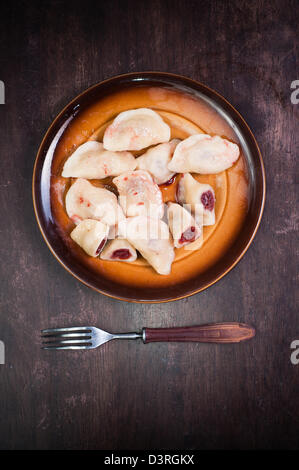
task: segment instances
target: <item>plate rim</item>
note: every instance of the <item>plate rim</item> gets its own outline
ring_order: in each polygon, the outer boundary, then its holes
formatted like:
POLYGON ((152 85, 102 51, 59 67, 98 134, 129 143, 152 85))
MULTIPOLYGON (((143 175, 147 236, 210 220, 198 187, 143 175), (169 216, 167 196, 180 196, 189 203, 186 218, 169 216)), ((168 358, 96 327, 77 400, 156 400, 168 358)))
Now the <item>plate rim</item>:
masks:
POLYGON ((84 90, 67 103, 51 122, 44 135, 36 153, 33 170, 32 183, 32 194, 34 214, 41 234, 49 249, 60 265, 70 273, 74 277, 88 287, 99 293, 116 300, 134 303, 146 303, 150 304, 165 303, 184 299, 190 297, 207 289, 221 279, 235 267, 243 257, 249 248, 253 241, 260 225, 264 210, 266 195, 266 179, 265 168, 262 155, 259 146, 251 129, 243 117, 235 107, 223 96, 215 90, 197 80, 182 75, 169 72, 151 71, 142 71, 140 72, 132 72, 115 75, 92 85, 84 90), (97 88, 107 83, 119 80, 119 79, 146 78, 147 76, 154 79, 165 78, 175 79, 189 83, 192 89, 192 85, 198 87, 207 91, 211 94, 217 96, 219 100, 224 102, 237 115, 239 119, 246 128, 253 142, 258 154, 261 173, 262 189, 261 202, 258 211, 258 216, 252 234, 239 254, 230 265, 212 280, 199 288, 174 297, 162 299, 141 299, 127 298, 124 296, 118 296, 96 287, 76 273, 63 261, 53 248, 41 224, 40 218, 37 206, 36 185, 36 176, 37 166, 41 158, 44 145, 50 134, 60 119, 68 110, 72 105, 97 88))

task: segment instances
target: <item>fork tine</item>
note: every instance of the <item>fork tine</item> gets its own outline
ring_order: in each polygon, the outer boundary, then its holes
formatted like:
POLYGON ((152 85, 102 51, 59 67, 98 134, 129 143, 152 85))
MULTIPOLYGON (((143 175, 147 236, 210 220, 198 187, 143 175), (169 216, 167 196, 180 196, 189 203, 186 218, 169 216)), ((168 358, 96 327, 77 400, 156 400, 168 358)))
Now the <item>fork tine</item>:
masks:
POLYGON ((64 344, 82 344, 80 343, 87 345, 91 345, 92 343, 92 342, 85 339, 83 340, 68 339, 60 341, 57 337, 57 340, 55 341, 45 341, 41 344, 53 344, 51 345, 59 344, 57 345, 64 344))
POLYGON ((42 335, 42 338, 54 338, 52 339, 59 338, 69 338, 80 337, 87 338, 85 339, 91 338, 91 333, 85 332, 87 333, 65 333, 67 334, 55 333, 51 334, 51 333, 42 335))
POLYGON ((90 349, 93 347, 91 346, 45 346, 40 349, 47 350, 76 350, 80 349, 83 350, 90 349))
POLYGON ((45 329, 41 330, 41 332, 42 334, 49 333, 61 332, 66 331, 64 332, 73 331, 92 331, 92 327, 82 326, 84 327, 74 327, 56 328, 45 329))

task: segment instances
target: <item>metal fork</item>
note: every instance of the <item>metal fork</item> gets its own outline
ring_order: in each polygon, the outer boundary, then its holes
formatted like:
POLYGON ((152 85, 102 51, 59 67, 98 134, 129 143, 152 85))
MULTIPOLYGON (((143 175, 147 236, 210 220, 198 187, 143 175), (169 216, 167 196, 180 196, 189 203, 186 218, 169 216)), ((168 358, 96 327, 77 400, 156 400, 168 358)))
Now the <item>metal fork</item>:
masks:
POLYGON ((83 326, 64 328, 45 329, 41 331, 42 339, 48 341, 43 341, 42 345, 42 349, 93 349, 98 347, 105 343, 115 339, 142 339, 143 343, 167 341, 168 342, 202 342, 225 343, 237 343, 252 338, 255 334, 254 328, 248 325, 241 323, 218 323, 196 326, 192 326, 168 328, 143 328, 141 332, 123 333, 113 334, 92 326, 83 326))

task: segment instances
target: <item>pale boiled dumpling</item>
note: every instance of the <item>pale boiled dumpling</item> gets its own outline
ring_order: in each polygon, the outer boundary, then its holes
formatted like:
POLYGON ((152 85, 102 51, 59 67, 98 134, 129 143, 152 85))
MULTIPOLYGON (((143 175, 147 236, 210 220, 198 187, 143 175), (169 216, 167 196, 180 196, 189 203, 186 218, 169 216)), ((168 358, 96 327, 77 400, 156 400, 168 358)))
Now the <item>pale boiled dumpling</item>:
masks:
POLYGON ((202 214, 203 216, 203 225, 213 225, 215 222, 215 194, 211 185, 200 183, 196 180, 188 173, 182 175, 178 185, 177 194, 177 199, 179 203, 189 205, 191 212, 195 215, 195 219, 202 214))
POLYGON ((186 172, 190 172, 204 174, 215 174, 223 171, 231 167, 237 160, 240 153, 238 145, 231 142, 218 136, 211 137, 210 135, 204 134, 195 134, 182 141, 176 148, 172 159, 168 166, 170 171, 183 173, 186 172))
POLYGON ((159 114, 152 110, 147 108, 140 108, 122 112, 116 117, 111 125, 109 125, 105 131, 103 140, 104 148, 111 151, 140 150, 149 146, 169 141, 171 132, 169 127, 163 120, 159 114))
POLYGON ((157 184, 153 180, 151 176, 148 172, 141 170, 136 170, 131 172, 127 172, 113 179, 113 182, 116 186, 119 193, 119 202, 124 212, 127 217, 132 217, 140 215, 144 215, 161 218, 163 217, 164 209, 163 201, 161 192, 157 184))
POLYGON ((99 221, 91 219, 86 219, 81 221, 71 233, 70 235, 73 240, 90 256, 95 257, 99 255, 105 244, 107 240, 109 230, 109 226, 99 221))
POLYGON ((145 216, 139 216, 126 219, 127 220, 121 222, 121 229, 125 237, 159 274, 168 275, 171 271, 171 266, 174 259, 174 249, 167 224, 161 220, 156 218, 153 219, 145 216))
MULTIPOLYGON (((189 251, 194 251, 198 250, 202 247, 204 239, 204 232, 202 228, 200 236, 200 237, 195 240, 195 241, 185 245, 184 248, 184 250, 189 251)), ((196 223, 197 223, 199 227, 203 228, 203 214, 196 214, 196 217, 193 217, 196 219, 196 223)))
POLYGON ((108 225, 116 225, 121 220, 125 218, 121 208, 118 203, 117 198, 113 193, 103 188, 94 187, 88 180, 79 178, 74 183, 67 192, 65 202, 68 216, 77 224, 82 220, 87 218, 99 220, 108 225))
POLYGON ((191 243, 198 239, 201 235, 202 227, 197 224, 192 216, 188 210, 184 209, 181 205, 174 203, 169 203, 168 206, 167 217, 168 215, 168 223, 174 242, 174 247, 179 248, 191 243))
POLYGON ((88 141, 78 147, 72 155, 67 159, 62 172, 62 177, 78 177, 90 179, 101 179, 110 176, 116 176, 126 171, 134 170, 136 167, 136 159, 130 152, 113 152, 105 150, 102 143, 95 141, 88 141))
POLYGON ((168 168, 168 164, 171 160, 174 151, 176 147, 180 141, 179 139, 174 139, 169 142, 160 144, 148 150, 142 155, 136 159, 137 163, 137 169, 144 170, 148 171, 152 176, 154 181, 159 185, 163 184, 170 180, 175 173, 170 171, 168 168))
POLYGON ((101 253, 100 258, 104 260, 115 261, 132 262, 137 259, 137 254, 135 249, 127 240, 123 239, 115 239, 108 243, 105 247, 101 253))

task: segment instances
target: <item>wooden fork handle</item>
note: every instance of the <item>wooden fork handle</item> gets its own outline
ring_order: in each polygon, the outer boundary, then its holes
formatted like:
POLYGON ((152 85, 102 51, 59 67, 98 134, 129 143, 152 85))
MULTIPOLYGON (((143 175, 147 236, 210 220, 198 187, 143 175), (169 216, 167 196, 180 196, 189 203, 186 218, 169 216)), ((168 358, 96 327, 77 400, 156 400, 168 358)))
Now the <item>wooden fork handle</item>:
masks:
POLYGON ((157 342, 201 342, 224 343, 237 343, 254 337, 255 333, 255 329, 248 325, 241 323, 217 323, 197 326, 193 326, 169 328, 143 328, 143 339, 144 343, 157 342))

